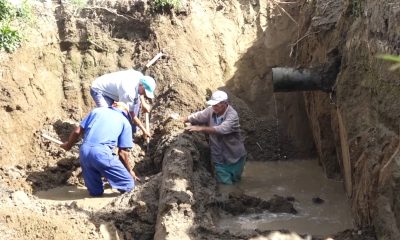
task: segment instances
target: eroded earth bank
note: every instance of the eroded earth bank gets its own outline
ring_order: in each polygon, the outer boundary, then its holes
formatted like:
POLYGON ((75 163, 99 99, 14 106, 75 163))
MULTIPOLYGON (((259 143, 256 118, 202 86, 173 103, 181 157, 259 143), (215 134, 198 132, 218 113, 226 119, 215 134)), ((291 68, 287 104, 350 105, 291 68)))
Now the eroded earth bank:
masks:
POLYGON ((399 1, 315 0, 301 0, 292 2, 244 0, 226 1, 183 0, 179 9, 157 9, 153 1, 92 1, 80 8, 63 1, 33 2, 33 10, 37 19, 26 31, 26 41, 15 53, 1 53, 0 132, 0 202, 0 232, 3 239, 284 239, 400 239, 398 224, 399 207, 398 190, 399 107, 399 72, 387 70, 391 64, 375 57, 381 53, 400 54, 400 5, 399 1), (342 182, 351 203, 355 227, 326 237, 295 233, 288 229, 273 229, 281 232, 254 230, 233 232, 218 228, 215 223, 221 214, 233 215, 266 211, 292 214, 296 212, 291 196, 278 196, 268 199, 236 193, 222 195, 211 173, 206 137, 201 134, 190 134, 184 131, 184 125, 173 117, 202 109, 210 92, 221 88, 229 93, 231 103, 238 111, 250 161, 271 161, 316 158, 326 176, 342 182), (140 69, 160 51, 165 55, 145 72, 154 77, 158 84, 151 114, 151 129, 153 136, 148 147, 138 133, 131 156, 135 171, 143 178, 133 192, 120 195, 113 192, 106 193, 107 202, 92 198, 50 202, 38 198, 38 192, 67 186, 64 197, 70 192, 84 192, 77 151, 66 152, 42 137, 43 132, 65 141, 71 130, 94 105, 89 93, 89 87, 94 78, 104 73, 129 68, 140 69), (319 91, 273 93, 272 67, 319 68, 325 84, 319 91))

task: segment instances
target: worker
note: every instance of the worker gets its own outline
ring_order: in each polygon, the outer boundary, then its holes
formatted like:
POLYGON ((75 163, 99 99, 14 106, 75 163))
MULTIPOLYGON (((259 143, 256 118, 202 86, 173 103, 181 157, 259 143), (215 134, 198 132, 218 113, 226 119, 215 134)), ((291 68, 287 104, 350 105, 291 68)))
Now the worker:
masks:
POLYGON ((155 81, 152 77, 143 75, 141 72, 131 69, 130 70, 126 70, 114 72, 102 75, 94 80, 91 86, 90 93, 95 102, 97 107, 110 107, 114 101, 124 102, 128 105, 131 119, 134 125, 132 130, 135 130, 137 125, 142 130, 143 134, 146 138, 151 136, 150 132, 145 127, 138 117, 140 106, 141 106, 143 112, 150 112, 150 105, 145 100, 145 98, 152 99, 154 98, 154 91, 156 87, 155 81))
POLYGON ((140 181, 132 169, 129 160, 129 151, 133 146, 131 125, 128 120, 129 114, 128 106, 122 102, 116 102, 110 107, 102 107, 93 109, 81 122, 79 126, 72 131, 67 142, 65 142, 60 146, 66 150, 70 150, 82 135, 83 137, 83 143, 80 148, 80 162, 82 169, 85 184, 91 196, 101 196, 104 191, 102 177, 106 177, 112 188, 119 190, 122 193, 131 191, 135 185, 135 181, 140 181))
POLYGON ((186 117, 182 118, 182 121, 191 123, 192 124, 185 129, 191 132, 201 132, 209 134, 209 142, 211 153, 211 159, 213 163, 217 181, 224 184, 231 184, 240 181, 246 159, 247 154, 241 137, 239 119, 238 115, 234 108, 228 103, 228 96, 226 92, 217 90, 213 93, 210 100, 206 103, 210 106, 201 111, 192 114, 186 117))

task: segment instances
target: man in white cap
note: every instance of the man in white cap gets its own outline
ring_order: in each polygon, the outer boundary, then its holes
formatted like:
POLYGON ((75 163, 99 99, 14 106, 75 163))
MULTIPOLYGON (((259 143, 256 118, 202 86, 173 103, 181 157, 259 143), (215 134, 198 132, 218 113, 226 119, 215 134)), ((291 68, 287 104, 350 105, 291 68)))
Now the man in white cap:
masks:
POLYGON ((150 112, 150 105, 146 103, 144 96, 150 99, 154 98, 154 91, 156 87, 155 81, 152 77, 143 75, 141 72, 131 69, 130 70, 126 70, 114 72, 102 75, 94 80, 91 87, 90 93, 95 102, 97 107, 109 107, 116 101, 127 103, 131 118, 133 123, 141 129, 145 137, 150 137, 150 132, 145 127, 138 117, 140 106, 142 106, 144 112, 150 112))
POLYGON ((106 177, 112 188, 119 190, 122 193, 131 191, 135 185, 135 180, 139 181, 132 168, 129 161, 129 149, 133 147, 132 132, 131 125, 128 119, 129 115, 128 108, 126 104, 122 102, 116 102, 110 107, 102 107, 93 109, 81 122, 79 126, 72 131, 67 142, 63 143, 60 147, 66 150, 70 150, 75 143, 83 136, 83 143, 80 148, 80 162, 85 184, 91 196, 101 196, 104 191, 102 177, 106 177), (114 152, 118 147, 118 157, 114 152))
POLYGON ((228 102, 228 95, 222 91, 215 91, 207 103, 210 106, 201 111, 192 114, 187 117, 183 118, 183 122, 189 122, 193 125, 187 127, 186 130, 193 132, 203 132, 209 134, 209 142, 211 153, 211 158, 213 162, 218 183, 231 184, 240 181, 247 155, 240 133, 240 127, 238 114, 228 102))

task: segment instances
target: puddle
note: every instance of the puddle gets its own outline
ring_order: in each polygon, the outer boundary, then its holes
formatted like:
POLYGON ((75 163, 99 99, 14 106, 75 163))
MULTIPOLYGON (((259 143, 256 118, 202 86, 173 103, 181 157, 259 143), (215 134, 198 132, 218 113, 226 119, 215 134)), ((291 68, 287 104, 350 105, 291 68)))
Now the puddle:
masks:
POLYGON ((303 234, 322 235, 326 235, 338 232, 346 229, 353 228, 353 224, 349 202, 344 191, 343 182, 327 179, 323 174, 322 168, 318 165, 316 160, 297 160, 295 161, 271 162, 247 162, 245 168, 241 182, 232 186, 222 185, 218 185, 221 193, 238 192, 267 200, 275 194, 285 197, 295 197, 293 204, 298 213, 295 215, 284 213, 275 214, 277 213, 264 212, 260 214, 254 214, 238 216, 221 216, 217 224, 219 228, 226 229, 236 233, 242 230, 258 229, 261 230, 276 230, 285 229, 303 234), (315 197, 321 198, 324 203, 317 204, 312 202, 315 197))
POLYGON ((39 199, 48 203, 53 204, 76 202, 77 206, 83 209, 88 209, 99 210, 113 200, 115 197, 121 195, 117 190, 109 189, 105 189, 102 197, 94 197, 90 196, 86 188, 77 186, 63 186, 59 187, 45 191, 40 191, 35 194, 39 199))

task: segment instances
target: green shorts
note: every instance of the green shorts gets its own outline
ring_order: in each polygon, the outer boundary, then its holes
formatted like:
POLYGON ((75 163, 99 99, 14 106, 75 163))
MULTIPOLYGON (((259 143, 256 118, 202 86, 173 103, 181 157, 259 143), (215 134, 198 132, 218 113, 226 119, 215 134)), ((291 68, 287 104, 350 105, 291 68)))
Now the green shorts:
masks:
POLYGON ((219 163, 215 163, 215 170, 217 178, 218 183, 228 184, 232 184, 236 182, 240 181, 241 177, 244 167, 246 159, 246 155, 245 155, 239 159, 240 160, 233 164, 226 163, 224 164, 219 163))

